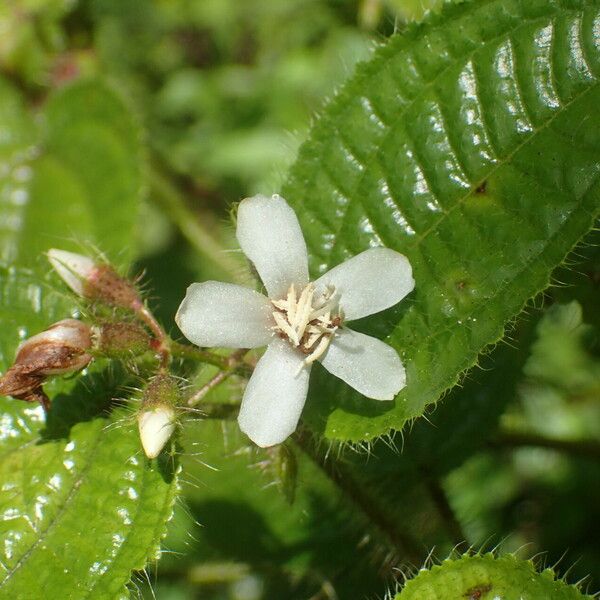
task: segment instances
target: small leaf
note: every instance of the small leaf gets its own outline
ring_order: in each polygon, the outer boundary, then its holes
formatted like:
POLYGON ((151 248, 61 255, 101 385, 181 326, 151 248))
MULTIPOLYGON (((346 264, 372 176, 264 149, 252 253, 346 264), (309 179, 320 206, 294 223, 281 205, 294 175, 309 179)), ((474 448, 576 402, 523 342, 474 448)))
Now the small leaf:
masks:
POLYGON ((453 600, 458 598, 468 600, 491 600, 497 598, 505 600, 581 600, 592 597, 581 593, 577 588, 555 578, 555 574, 550 568, 538 573, 531 561, 520 560, 511 555, 496 558, 491 554, 473 556, 464 556, 457 560, 447 559, 440 565, 436 565, 428 570, 421 570, 417 576, 408 582, 400 593, 395 596, 395 600, 453 600))
POLYGON ((371 438, 401 427, 458 382, 461 373, 474 365, 481 350, 502 337, 506 322, 521 311, 526 301, 548 285, 551 272, 590 228, 599 209, 600 121, 595 117, 600 99, 600 50, 595 32, 600 15, 598 0, 483 0, 445 7, 443 12, 393 38, 362 66, 326 110, 301 149, 283 193, 298 211, 309 248, 314 276, 371 246, 385 245, 407 255, 414 269, 416 290, 397 307, 356 325, 366 332, 382 337, 399 350, 407 368, 407 386, 392 403, 369 401, 316 369, 305 416, 310 426, 330 438, 359 441, 371 438))

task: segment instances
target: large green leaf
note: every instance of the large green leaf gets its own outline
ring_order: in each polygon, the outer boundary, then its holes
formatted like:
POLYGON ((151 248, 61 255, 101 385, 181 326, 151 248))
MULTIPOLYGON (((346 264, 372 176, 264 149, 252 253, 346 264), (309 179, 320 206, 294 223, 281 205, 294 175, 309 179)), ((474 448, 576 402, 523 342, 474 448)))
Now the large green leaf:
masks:
MULTIPOLYGON (((46 386, 53 405, 46 417, 42 407, 7 398, 0 398, 0 454, 2 458, 0 469, 0 536, 3 541, 0 551, 0 598, 62 598, 68 589, 68 598, 124 598, 132 569, 142 569, 148 560, 155 557, 166 522, 170 517, 176 489, 175 466, 168 457, 152 462, 145 459, 141 450, 135 420, 130 410, 111 407, 112 399, 123 395, 123 376, 113 369, 106 375, 98 364, 85 377, 58 379, 46 386)), ((0 274, 0 369, 4 370, 10 362, 20 337, 40 330, 50 323, 66 316, 68 305, 60 295, 43 287, 35 276, 12 269, 1 269, 0 274)))
POLYGON ((580 600, 593 597, 581 593, 579 589, 555 578, 555 574, 550 568, 538 573, 531 561, 519 560, 511 555, 496 558, 490 554, 472 556, 465 556, 456 560, 448 559, 440 565, 433 566, 430 570, 423 570, 413 579, 408 582, 401 592, 395 596, 395 600, 453 600, 457 598, 465 598, 469 600, 491 600, 496 597, 505 600, 580 600))
POLYGON ((461 373, 473 365, 484 348, 502 337, 505 323, 522 309, 526 301, 548 285, 551 271, 591 227, 600 203, 600 121, 597 110, 600 100, 600 47, 597 34, 600 15, 599 0, 483 0, 452 6, 392 39, 362 67, 325 111, 302 148, 283 192, 298 211, 311 255, 311 269, 315 276, 370 246, 383 244, 406 254, 413 265, 417 289, 397 307, 358 325, 366 332, 385 337, 401 354, 407 366, 408 386, 392 403, 369 401, 317 369, 305 415, 310 425, 330 438, 364 440, 399 428, 456 384, 461 373))
POLYGON ((116 259, 131 260, 134 249, 134 231, 142 189, 142 154, 139 128, 135 119, 117 94, 100 81, 81 81, 57 91, 42 108, 38 121, 26 110, 18 92, 0 79, 0 215, 0 261, 30 266, 40 264, 40 254, 51 247, 79 250, 94 245, 116 259))

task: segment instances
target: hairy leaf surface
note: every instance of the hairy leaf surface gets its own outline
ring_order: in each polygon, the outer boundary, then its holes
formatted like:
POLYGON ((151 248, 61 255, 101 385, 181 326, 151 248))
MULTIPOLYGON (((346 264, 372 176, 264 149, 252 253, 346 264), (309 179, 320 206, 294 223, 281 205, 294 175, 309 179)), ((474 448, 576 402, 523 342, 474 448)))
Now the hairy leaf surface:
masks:
MULTIPOLYGON (((167 457, 151 462, 146 460, 141 450, 135 421, 130 410, 112 406, 114 397, 123 397, 123 376, 113 369, 107 375, 97 363, 86 376, 68 379, 56 379, 45 387, 52 400, 52 407, 47 417, 40 406, 8 398, 0 398, 0 478, 3 482, 0 499, 0 598, 62 598, 68 589, 69 598, 126 598, 126 585, 133 569, 142 569, 150 558, 154 558, 167 521, 170 517, 176 489, 175 464, 167 457)), ((39 331, 50 323, 66 316, 68 304, 62 297, 39 284, 36 277, 13 269, 0 269, 0 370, 4 371, 11 361, 21 336, 39 331)))
POLYGON ((538 573, 531 561, 519 560, 512 555, 496 558, 490 554, 478 556, 464 557, 457 560, 448 560, 427 570, 423 570, 413 579, 409 581, 401 592, 395 596, 395 600, 449 600, 457 598, 465 598, 469 600, 486 600, 500 597, 504 600, 535 600, 543 598, 547 600, 579 600, 592 597, 583 594, 575 587, 555 578, 555 574, 550 568, 538 573))
POLYGON ((523 308, 526 301, 548 285, 551 272, 592 225, 600 204, 600 122, 598 118, 600 63, 600 3, 596 0, 482 0, 453 6, 398 35, 375 53, 327 108, 302 149, 283 192, 299 213, 311 255, 311 270, 315 276, 371 246, 383 245, 407 254, 413 266, 417 289, 399 306, 358 325, 366 332, 386 338, 400 353, 407 367, 407 386, 392 403, 369 401, 318 370, 305 414, 310 426, 331 438, 361 441, 398 429, 456 384, 461 373, 475 364, 479 352, 502 337, 506 322, 523 308))

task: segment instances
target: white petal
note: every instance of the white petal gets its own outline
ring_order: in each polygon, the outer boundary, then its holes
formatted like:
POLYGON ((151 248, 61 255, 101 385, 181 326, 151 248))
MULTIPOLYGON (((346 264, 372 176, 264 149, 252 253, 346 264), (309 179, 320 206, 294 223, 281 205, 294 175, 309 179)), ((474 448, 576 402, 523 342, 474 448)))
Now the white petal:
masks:
POLYGON ((155 458, 161 451, 171 436, 175 428, 175 413, 172 407, 164 405, 160 405, 151 409, 140 412, 138 416, 138 424, 141 442, 145 453, 149 459, 155 458))
POLYGON ((238 419, 241 430, 248 435, 253 442, 262 447, 268 447, 281 443, 295 431, 305 402, 308 389, 310 365, 303 365, 303 356, 286 341, 275 338, 258 362, 245 391, 238 419))
POLYGON ((404 367, 396 351, 390 346, 375 338, 343 327, 336 333, 325 355, 320 359, 322 364, 329 372, 338 377, 362 394, 370 398, 378 400, 392 400, 397 393, 406 386, 406 379, 404 367))
POLYGON ((96 266, 95 262, 89 257, 75 253, 57 249, 50 249, 47 253, 48 259, 54 269, 67 285, 76 293, 81 296, 83 295, 85 281, 89 279, 96 266))
POLYGON ((271 298, 276 299, 285 297, 292 282, 300 289, 308 284, 308 264, 306 244, 296 214, 283 198, 277 195, 270 197, 258 195, 244 200, 239 204, 237 215, 237 238, 244 253, 253 263, 271 298))
POLYGON ((335 267, 318 279, 315 283, 317 293, 323 293, 327 285, 333 285, 340 296, 340 305, 346 320, 361 318, 393 306, 414 289, 415 282, 412 276, 412 269, 408 260, 404 255, 387 248, 380 247, 367 250, 335 267))
POLYGON ((241 348, 253 348, 267 345, 272 340, 272 308, 268 299, 260 293, 238 285, 212 281, 201 283, 194 283, 188 287, 186 295, 179 308, 175 320, 182 332, 190 341, 199 346, 241 348))

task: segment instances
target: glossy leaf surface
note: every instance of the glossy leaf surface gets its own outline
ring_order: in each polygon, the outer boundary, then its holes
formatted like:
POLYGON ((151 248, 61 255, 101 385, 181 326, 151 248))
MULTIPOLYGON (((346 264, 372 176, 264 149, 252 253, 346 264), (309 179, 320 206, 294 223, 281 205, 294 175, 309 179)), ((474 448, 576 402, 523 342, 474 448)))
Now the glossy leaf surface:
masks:
POLYGON ((400 353, 406 365, 408 385, 392 403, 369 401, 320 371, 314 380, 305 415, 311 427, 331 438, 361 441, 400 428, 457 383, 460 373, 475 364, 479 352, 502 337, 505 323, 522 309, 526 301, 548 285, 552 269, 561 262, 576 242, 591 228, 600 203, 600 128, 595 115, 600 99, 599 3, 595 0, 484 0, 452 6, 394 38, 362 66, 329 106, 301 150, 283 194, 298 210, 311 255, 311 270, 315 276, 370 246, 384 245, 408 255, 414 270, 416 290, 396 308, 358 324, 365 331, 387 339, 400 353))
MULTIPOLYGON (((113 398, 123 396, 122 377, 114 368, 110 374, 102 372, 102 365, 95 365, 89 374, 79 378, 56 379, 45 387, 52 400, 52 407, 47 417, 40 406, 8 398, 0 398, 1 425, 0 430, 1 477, 3 484, 0 494, 0 596, 10 598, 60 597, 68 589, 70 598, 124 598, 132 569, 142 569, 150 558, 154 558, 167 521, 170 517, 176 489, 175 464, 167 455, 149 463, 141 451, 135 420, 130 410, 112 407, 113 398)), ((9 364, 21 335, 36 332, 65 315, 68 305, 60 295, 41 286, 33 276, 2 268, 0 272, 1 371, 9 364)))
MULTIPOLYGON (((143 569, 149 559, 155 558, 177 490, 176 465, 167 453, 152 463, 143 457, 132 409, 119 408, 112 400, 128 394, 123 385, 134 383, 122 372, 99 361, 85 375, 55 379, 44 386, 53 404, 47 416, 38 405, 0 397, 0 443, 2 488, 0 494, 0 596, 10 598, 68 597, 73 598, 125 598, 132 570, 143 569)), ((134 229, 141 190, 141 151, 139 130, 134 118, 118 96, 101 82, 78 82, 55 93, 37 116, 25 107, 17 91, 0 81, 0 214, 0 258, 7 266, 0 266, 0 372, 12 363, 18 343, 61 319, 77 314, 76 303, 63 288, 53 289, 41 275, 50 269, 42 253, 51 246, 90 252, 97 246, 115 258, 130 259, 134 250, 134 229)))

